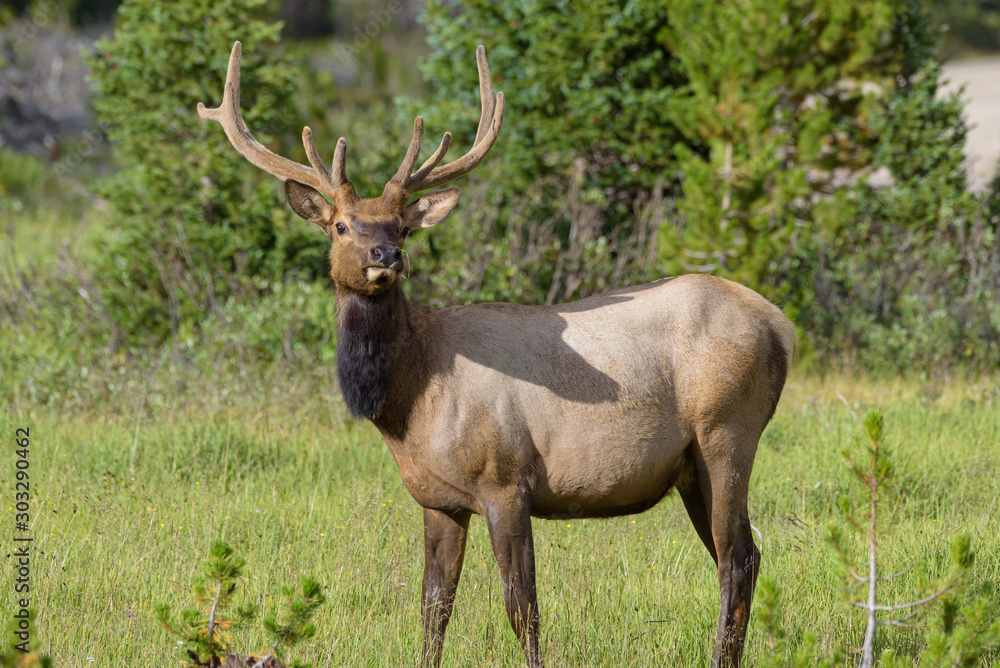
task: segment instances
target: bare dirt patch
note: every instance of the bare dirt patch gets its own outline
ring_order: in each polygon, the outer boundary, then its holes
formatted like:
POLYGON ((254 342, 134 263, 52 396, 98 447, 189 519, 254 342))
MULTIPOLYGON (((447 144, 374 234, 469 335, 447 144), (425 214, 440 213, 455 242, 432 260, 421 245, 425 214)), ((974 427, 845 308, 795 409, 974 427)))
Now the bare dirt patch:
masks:
POLYGON ((944 72, 947 82, 943 89, 948 92, 956 91, 965 86, 966 111, 965 116, 970 128, 966 144, 966 155, 970 186, 977 190, 984 188, 995 173, 1000 153, 1000 57, 995 56, 987 58, 953 62, 945 65, 944 72))

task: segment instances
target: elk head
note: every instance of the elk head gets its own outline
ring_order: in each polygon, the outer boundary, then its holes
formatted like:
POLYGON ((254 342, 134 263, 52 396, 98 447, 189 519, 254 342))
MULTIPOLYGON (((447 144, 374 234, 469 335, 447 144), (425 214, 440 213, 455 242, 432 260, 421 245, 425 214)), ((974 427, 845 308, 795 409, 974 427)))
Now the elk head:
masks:
POLYGON ((239 96, 241 43, 236 41, 231 52, 222 103, 217 109, 209 109, 199 102, 197 111, 202 118, 219 121, 233 145, 249 162, 284 181, 289 204, 299 216, 320 226, 333 243, 330 253, 331 275, 338 288, 365 295, 375 295, 388 290, 395 284, 402 270, 402 246, 407 233, 415 229, 434 225, 446 217, 458 201, 460 189, 455 187, 431 192, 408 204, 411 195, 449 182, 470 172, 483 161, 498 137, 505 110, 503 93, 493 94, 492 83, 483 45, 477 51, 482 111, 475 142, 466 155, 446 165, 438 166, 450 146, 451 134, 446 131, 436 151, 414 172, 423 139, 423 119, 415 118, 412 138, 402 163, 379 197, 359 198, 345 173, 346 141, 342 136, 336 145, 331 170, 326 168, 315 147, 309 126, 303 129, 303 141, 310 168, 272 153, 255 139, 240 116, 239 96))

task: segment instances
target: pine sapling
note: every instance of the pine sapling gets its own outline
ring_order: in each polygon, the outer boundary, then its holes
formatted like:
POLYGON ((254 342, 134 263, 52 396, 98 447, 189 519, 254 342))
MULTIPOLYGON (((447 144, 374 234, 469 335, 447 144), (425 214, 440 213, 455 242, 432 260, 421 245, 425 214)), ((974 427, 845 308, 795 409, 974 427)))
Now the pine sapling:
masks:
POLYGON ((7 627, 7 637, 0 648, 0 668, 52 668, 52 658, 41 655, 37 652, 38 636, 35 622, 37 614, 35 608, 27 608, 27 618, 22 626, 22 620, 12 615, 7 627))
POLYGON ((168 605, 162 603, 156 607, 157 617, 165 629, 183 640, 187 647, 187 655, 192 666, 205 666, 214 668, 221 666, 228 653, 233 630, 245 627, 254 618, 255 610, 252 606, 238 607, 231 611, 232 603, 231 598, 237 587, 246 561, 235 555, 233 549, 221 539, 213 543, 202 575, 193 584, 194 597, 200 606, 196 609, 181 610, 179 619, 174 618, 168 605))
POLYGON ((759 579, 755 595, 755 609, 758 623, 762 626, 765 636, 765 650, 761 652, 758 662, 759 668, 831 668, 842 663, 842 656, 838 653, 828 657, 820 657, 817 647, 817 636, 815 632, 807 631, 803 634, 802 643, 793 651, 783 619, 784 610, 780 595, 780 590, 774 577, 766 576, 759 579))
MULTIPOLYGON (((829 539, 840 557, 844 569, 857 583, 848 589, 864 587, 868 593, 863 601, 851 600, 848 604, 866 611, 866 631, 861 650, 860 668, 871 668, 875 661, 875 637, 878 626, 908 626, 906 622, 916 616, 928 603, 954 593, 973 560, 969 538, 961 534, 952 540, 951 553, 953 565, 951 573, 929 593, 915 600, 891 604, 879 603, 877 593, 878 582, 901 576, 910 571, 916 564, 892 575, 880 576, 877 570, 877 559, 879 544, 879 493, 893 474, 893 467, 889 459, 884 437, 884 417, 880 411, 872 410, 865 418, 862 425, 867 443, 864 462, 855 461, 847 450, 844 455, 855 477, 865 486, 867 501, 866 517, 859 519, 852 514, 850 500, 844 495, 837 502, 852 529, 863 536, 868 548, 867 572, 863 574, 855 570, 845 543, 845 534, 837 527, 830 528, 829 539)), ((951 599, 943 599, 945 614, 954 609, 951 599)), ((884 662, 890 659, 885 655, 880 659, 884 662)), ((966 664, 954 662, 955 667, 966 664)))
MULTIPOLYGON (((313 576, 303 576, 298 589, 292 586, 282 587, 282 593, 285 604, 278 614, 267 617, 262 621, 266 631, 273 642, 269 652, 258 661, 261 666, 273 656, 280 659, 279 647, 289 649, 301 642, 312 638, 317 630, 311 619, 316 611, 326 600, 319 583, 313 576)), ((308 668, 309 664, 293 661, 290 668, 308 668)))

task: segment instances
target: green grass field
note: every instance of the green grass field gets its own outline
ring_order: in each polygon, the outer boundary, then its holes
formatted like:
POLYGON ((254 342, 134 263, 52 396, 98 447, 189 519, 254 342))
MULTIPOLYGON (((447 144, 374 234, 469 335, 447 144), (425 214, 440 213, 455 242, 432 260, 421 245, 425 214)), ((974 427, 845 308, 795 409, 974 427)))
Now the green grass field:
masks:
MULTIPOLYGON (((328 602, 317 616, 318 635, 292 655, 325 666, 415 666, 420 642, 421 512, 401 484, 395 464, 374 428, 348 419, 335 393, 331 371, 299 372, 285 368, 223 379, 204 379, 172 394, 119 393, 133 398, 89 411, 67 412, 16 400, 5 406, 0 421, 8 452, 0 477, 0 500, 12 507, 14 428, 30 427, 34 552, 32 586, 41 648, 61 666, 177 665, 181 648, 154 620, 154 604, 187 605, 191 579, 214 538, 225 537, 248 561, 242 596, 268 610, 275 606, 281 586, 313 573, 324 583, 328 602)), ((879 560, 885 574, 920 563, 911 573, 883 585, 884 602, 907 600, 919 591, 921 577, 937 578, 947 572, 947 539, 959 530, 970 533, 979 556, 968 580, 970 591, 1000 580, 998 517, 1000 506, 1000 396, 994 383, 953 383, 936 389, 917 381, 871 382, 848 378, 806 379, 793 374, 774 420, 760 442, 750 496, 751 521, 758 530, 764 574, 776 577, 784 600, 783 620, 794 646, 809 629, 818 633, 823 651, 860 646, 865 627, 861 612, 848 609, 836 557, 821 535, 825 525, 842 521, 834 500, 856 486, 840 453, 861 443, 860 430, 840 396, 860 415, 870 407, 882 407, 897 470, 894 488, 884 490, 886 516, 893 516, 879 560)), ((534 521, 544 655, 551 666, 706 666, 718 617, 718 588, 711 559, 699 542, 676 495, 644 514, 607 520, 534 521)), ((521 654, 503 612, 499 578, 483 521, 475 517, 455 612, 445 645, 445 666, 521 665, 521 654)), ((915 658, 921 650, 922 629, 882 628, 878 645, 915 658)), ((748 640, 749 665, 768 649, 754 615, 748 640)), ((258 651, 265 643, 258 627, 236 636, 237 650, 258 651)))

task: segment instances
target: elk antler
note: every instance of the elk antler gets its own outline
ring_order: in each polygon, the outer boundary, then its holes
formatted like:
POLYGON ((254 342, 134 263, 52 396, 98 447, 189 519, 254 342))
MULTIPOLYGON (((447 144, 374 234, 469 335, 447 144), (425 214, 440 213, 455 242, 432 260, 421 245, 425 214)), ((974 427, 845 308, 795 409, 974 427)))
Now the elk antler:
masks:
POLYGON ((283 180, 294 180, 312 187, 332 199, 336 190, 348 182, 345 173, 346 139, 342 137, 338 140, 332 164, 332 172, 326 169, 316 149, 309 126, 303 129, 303 142, 307 156, 312 168, 293 162, 270 151, 255 139, 242 119, 239 104, 241 43, 236 40, 230 55, 222 104, 218 108, 210 109, 198 102, 197 111, 202 118, 219 122, 233 146, 253 165, 283 180))
POLYGON ((419 116, 415 119, 412 139, 402 164, 396 174, 390 182, 410 193, 435 187, 451 181, 472 171, 484 160, 496 141, 502 124, 505 108, 504 96, 501 91, 494 99, 492 81, 484 48, 481 44, 477 49, 477 55, 482 111, 475 141, 470 151, 460 158, 444 166, 437 166, 450 146, 451 134, 446 132, 434 154, 415 172, 411 173, 420 151, 423 137, 423 119, 419 116))

